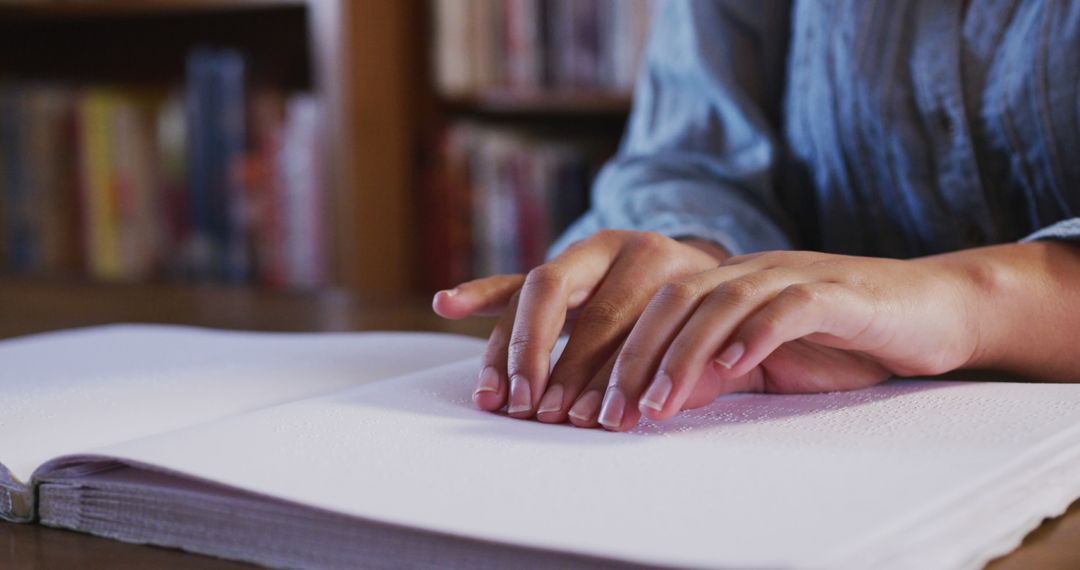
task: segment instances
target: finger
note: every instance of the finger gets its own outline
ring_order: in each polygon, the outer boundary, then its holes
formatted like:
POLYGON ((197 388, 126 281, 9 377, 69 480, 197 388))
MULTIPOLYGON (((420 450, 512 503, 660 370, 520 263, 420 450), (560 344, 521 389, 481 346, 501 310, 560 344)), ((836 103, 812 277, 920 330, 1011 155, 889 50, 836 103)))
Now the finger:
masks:
MULTIPOLYGON (((627 404, 623 412, 624 416, 619 422, 622 427, 634 426, 640 418, 639 408, 646 400, 642 395, 646 386, 655 374, 661 359, 668 347, 707 294, 723 282, 740 277, 754 271, 754 264, 742 264, 734 266, 716 268, 666 285, 657 292, 627 338, 616 362, 611 381, 613 387, 627 404)), ((663 379, 648 394, 647 405, 656 408, 656 402, 665 402, 671 391, 671 383, 663 379)))
POLYGON ((722 376, 733 376, 746 373, 756 367, 783 344, 801 338, 810 337, 829 346, 858 350, 874 348, 860 345, 857 338, 870 327, 874 317, 872 306, 863 298, 844 286, 832 283, 795 284, 785 288, 763 307, 745 320, 728 341, 717 359, 717 372, 722 376), (831 338, 822 339, 823 335, 831 338))
POLYGON ((574 426, 586 428, 593 428, 598 426, 598 420, 605 387, 608 385, 612 370, 617 356, 617 352, 610 355, 604 366, 596 372, 569 409, 568 419, 574 426))
POLYGON ((513 275, 500 275, 469 281, 449 290, 440 291, 433 297, 433 310, 443 318, 459 319, 471 316, 495 316, 501 314, 506 307, 514 293, 520 289, 525 277, 519 274, 513 275))
POLYGON ((654 252, 647 247, 624 251, 617 257, 608 273, 579 314, 566 346, 550 375, 549 383, 538 407, 537 416, 539 420, 553 423, 565 421, 569 405, 575 401, 582 389, 617 351, 646 306, 653 292, 651 288, 641 286, 641 274, 650 272, 649 264, 657 265, 654 252))
MULTIPOLYGON (((726 341, 743 321, 793 282, 800 274, 785 268, 775 268, 751 273, 722 283, 712 290, 693 313, 672 341, 662 358, 648 389, 650 396, 644 403, 646 415, 655 420, 667 419, 682 409, 707 367, 714 359, 725 364, 742 356, 739 345, 727 345, 726 341), (658 397, 669 383, 670 388, 666 399, 658 397), (729 346, 717 356, 718 350, 724 346, 729 346)), ((725 376, 730 384, 723 387, 723 392, 749 391, 755 388, 744 381, 754 376, 733 373, 725 376)), ((714 374, 705 378, 717 378, 714 374)))
POLYGON ((574 247, 550 262, 530 271, 522 287, 508 347, 507 369, 511 384, 508 414, 521 418, 530 417, 547 384, 552 349, 564 324, 569 308, 582 302, 602 280, 617 252, 612 244, 599 240, 592 246, 583 241, 580 247, 574 247))
POLYGON ((506 364, 507 360, 507 348, 518 304, 518 294, 513 294, 507 307, 492 330, 485 352, 481 359, 481 369, 476 389, 473 394, 473 401, 478 408, 489 411, 497 411, 507 403, 509 386, 507 380, 506 364))

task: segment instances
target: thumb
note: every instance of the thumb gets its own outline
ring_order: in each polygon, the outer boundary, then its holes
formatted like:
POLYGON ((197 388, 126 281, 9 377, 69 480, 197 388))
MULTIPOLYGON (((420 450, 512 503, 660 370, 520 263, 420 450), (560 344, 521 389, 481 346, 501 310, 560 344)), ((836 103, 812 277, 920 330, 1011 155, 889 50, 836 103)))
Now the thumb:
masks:
POLYGON ((454 288, 436 293, 433 299, 433 309, 440 316, 450 319, 460 319, 472 316, 496 316, 504 310, 511 298, 522 286, 526 276, 519 274, 499 275, 478 279, 461 284, 454 288))

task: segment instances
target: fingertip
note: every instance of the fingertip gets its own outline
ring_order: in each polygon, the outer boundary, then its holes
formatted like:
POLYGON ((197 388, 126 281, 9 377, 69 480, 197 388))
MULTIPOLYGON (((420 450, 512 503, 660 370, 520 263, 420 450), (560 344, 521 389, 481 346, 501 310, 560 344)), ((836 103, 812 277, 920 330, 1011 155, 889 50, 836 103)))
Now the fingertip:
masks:
POLYGON ((718 365, 721 369, 725 369, 728 371, 732 371, 740 365, 746 352, 746 344, 740 340, 735 340, 720 352, 713 361, 714 366, 718 365))
POLYGON ((664 416, 664 410, 671 398, 674 385, 668 373, 663 370, 659 370, 638 401, 638 412, 643 416, 651 420, 658 421, 664 416))
POLYGON ((601 396, 599 392, 595 390, 590 390, 578 397, 577 401, 572 405, 568 413, 568 419, 574 426, 584 428, 595 428, 598 424, 597 417, 597 413, 601 403, 601 396))
POLYGON ((537 408, 536 417, 539 421, 546 423, 560 423, 566 420, 563 412, 563 396, 564 390, 562 384, 554 383, 549 385, 537 408))
POLYGON ((493 412, 499 410, 503 405, 503 399, 498 392, 484 391, 477 391, 472 397, 474 405, 481 410, 493 412))
POLYGON ((469 316, 471 313, 464 299, 460 288, 438 291, 433 297, 432 302, 432 307, 435 313, 442 317, 450 319, 460 319, 469 316))
POLYGON ((625 432, 633 429, 639 424, 641 416, 640 410, 634 406, 627 406, 623 420, 616 431, 625 432))
POLYGON ((643 401, 639 402, 638 411, 640 416, 652 421, 662 421, 663 417, 663 408, 653 408, 653 404, 643 401))
POLYGON ((532 389, 529 379, 519 374, 513 374, 511 377, 507 413, 512 417, 519 419, 526 419, 533 416, 534 410, 534 404, 532 394, 532 389))
POLYGON ((502 407, 506 398, 506 392, 504 384, 498 372, 491 366, 485 366, 481 371, 478 378, 477 386, 472 397, 474 403, 478 408, 488 411, 496 411, 502 407))
POLYGON ((579 418, 572 415, 568 415, 568 419, 571 425, 578 428, 587 429, 592 429, 598 427, 599 425, 595 420, 591 420, 579 418))
POLYGON ((541 422, 553 424, 566 422, 560 411, 538 411, 536 414, 536 419, 541 422))

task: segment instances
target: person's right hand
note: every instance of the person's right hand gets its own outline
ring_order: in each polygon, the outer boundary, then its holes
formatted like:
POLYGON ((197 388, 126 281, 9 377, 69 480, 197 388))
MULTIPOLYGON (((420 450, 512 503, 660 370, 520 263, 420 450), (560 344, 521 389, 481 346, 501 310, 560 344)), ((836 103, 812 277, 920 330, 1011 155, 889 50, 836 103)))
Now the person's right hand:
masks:
MULTIPOLYGON (((435 295, 433 306, 438 315, 455 320, 474 315, 502 314, 489 339, 473 401, 481 409, 495 411, 507 405, 507 414, 517 418, 537 417, 540 421, 555 423, 567 421, 581 427, 594 427, 612 368, 623 342, 654 295, 664 296, 663 286, 716 267, 727 256, 722 248, 702 242, 681 242, 653 233, 605 230, 574 244, 555 258, 524 275, 499 275, 468 282, 435 295), (567 346, 549 377, 550 354, 564 326, 571 331, 567 346)), ((679 295, 679 287, 672 287, 671 294, 679 295)))

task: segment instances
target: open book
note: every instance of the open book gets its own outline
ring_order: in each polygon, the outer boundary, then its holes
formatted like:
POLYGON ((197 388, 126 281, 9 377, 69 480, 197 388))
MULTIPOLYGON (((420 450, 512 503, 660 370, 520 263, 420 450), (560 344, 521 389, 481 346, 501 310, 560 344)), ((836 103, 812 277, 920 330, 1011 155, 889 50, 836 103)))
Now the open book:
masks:
POLYGON ((899 381, 857 392, 799 396, 731 395, 662 424, 645 423, 628 434, 517 420, 473 409, 470 398, 483 342, 465 337, 413 333, 283 334, 220 332, 157 326, 116 326, 48 334, 0 342, 0 517, 17 522, 33 521, 128 541, 161 545, 280 567, 597 567, 641 565, 740 568, 974 568, 1014 548, 1043 518, 1061 513, 1080 492, 1080 385, 899 381))

